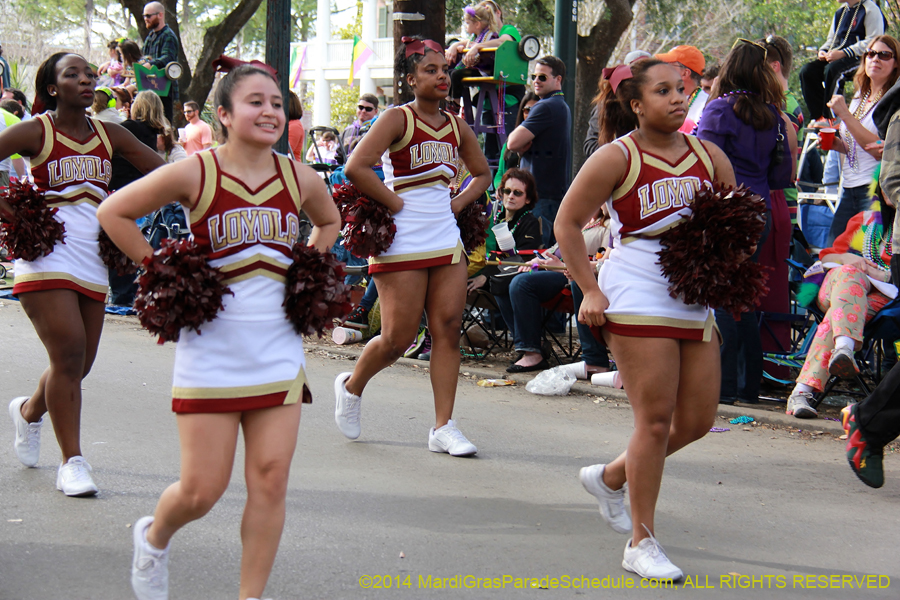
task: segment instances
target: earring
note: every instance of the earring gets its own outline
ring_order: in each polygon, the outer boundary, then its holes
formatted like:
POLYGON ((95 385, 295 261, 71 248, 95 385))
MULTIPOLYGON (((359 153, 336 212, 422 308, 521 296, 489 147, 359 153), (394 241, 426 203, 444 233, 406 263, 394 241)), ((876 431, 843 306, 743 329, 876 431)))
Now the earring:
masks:
POLYGON ((50 96, 54 96, 57 94, 54 92, 50 92, 50 96))

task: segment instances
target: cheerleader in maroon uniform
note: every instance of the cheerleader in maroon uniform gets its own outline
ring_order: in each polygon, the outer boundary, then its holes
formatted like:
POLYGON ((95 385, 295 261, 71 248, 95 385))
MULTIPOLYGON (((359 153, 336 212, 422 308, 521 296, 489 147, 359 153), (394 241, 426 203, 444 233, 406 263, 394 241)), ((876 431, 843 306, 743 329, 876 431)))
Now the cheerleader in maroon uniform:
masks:
MULTIPOLYGON (((63 458, 57 475, 57 488, 70 496, 86 496, 98 493, 80 448, 81 381, 89 372, 96 355, 103 323, 109 273, 99 254, 97 208, 107 196, 112 154, 120 154, 145 174, 164 162, 123 127, 86 117, 85 109, 91 105, 97 76, 82 56, 58 52, 47 59, 38 69, 36 80, 37 98, 50 111, 9 128, 0 135, 0 158, 15 153, 30 157, 35 184, 45 195, 50 206, 59 209, 55 217, 65 224, 65 243, 57 243, 50 254, 32 261, 16 260, 14 290, 48 353, 50 364, 33 395, 15 398, 8 408, 16 430, 14 448, 21 463, 34 468, 39 458, 41 428, 44 413, 49 412, 63 458)), ((11 209, 0 199, 0 211, 11 209)))
POLYGON ((387 206, 393 212, 397 231, 390 249, 369 261, 381 299, 382 333, 367 344, 352 373, 340 373, 335 382, 336 405, 335 418, 342 433, 351 440, 360 437, 360 396, 371 378, 397 360, 415 338, 424 309, 432 339, 431 375, 436 420, 429 434, 428 449, 457 456, 471 456, 478 450, 460 432, 452 419, 460 360, 459 335, 465 300, 467 271, 455 214, 482 195, 489 185, 490 174, 487 162, 470 127, 460 119, 439 109, 439 103, 447 97, 449 86, 448 66, 441 46, 432 40, 405 38, 395 60, 395 69, 415 93, 414 102, 384 112, 355 150, 344 172, 363 194, 387 206), (448 185, 455 177, 461 160, 475 179, 462 193, 451 200, 448 185), (371 167, 382 161, 386 180, 382 183, 371 167))
POLYGON ((646 578, 679 580, 684 574, 670 561, 654 536, 654 515, 666 456, 702 437, 712 425, 718 403, 720 360, 713 313, 708 307, 687 304, 668 295, 668 283, 658 263, 659 236, 686 218, 696 191, 712 182, 735 186, 734 170, 720 148, 678 132, 687 114, 683 84, 676 68, 649 58, 630 67, 620 66, 607 79, 600 104, 601 131, 634 131, 599 149, 579 172, 562 204, 554 227, 567 267, 585 294, 578 317, 584 323, 603 327, 603 338, 614 355, 634 413, 635 428, 626 452, 611 462, 582 468, 580 477, 585 489, 599 500, 602 516, 616 532, 633 534, 624 552, 623 567, 646 578), (604 200, 610 210, 614 247, 595 280, 579 231, 604 200), (626 480, 631 507, 630 517, 624 506, 626 480))
POLYGON ((203 326, 201 335, 183 328, 177 345, 172 393, 181 442, 181 478, 162 493, 153 516, 144 517, 135 522, 132 585, 139 600, 158 600, 168 598, 168 553, 170 538, 184 525, 205 515, 223 494, 231 477, 239 430, 243 430, 246 452, 245 476, 248 495, 241 527, 243 546, 239 599, 260 598, 271 571, 283 529, 288 476, 298 434, 302 402, 311 401, 306 379, 303 343, 284 313, 285 276, 292 261, 292 247, 298 239, 300 207, 315 225, 308 243, 323 253, 333 245, 340 227, 340 216, 322 180, 312 169, 273 152, 272 145, 281 138, 286 122, 281 93, 273 76, 261 68, 245 65, 232 70, 216 87, 216 112, 228 143, 171 165, 114 193, 98 214, 111 239, 130 257, 140 263, 153 252, 133 222, 137 216, 153 212, 175 199, 190 209, 191 231, 211 263, 225 275, 224 282, 234 294, 223 297, 224 307, 213 321, 203 326))

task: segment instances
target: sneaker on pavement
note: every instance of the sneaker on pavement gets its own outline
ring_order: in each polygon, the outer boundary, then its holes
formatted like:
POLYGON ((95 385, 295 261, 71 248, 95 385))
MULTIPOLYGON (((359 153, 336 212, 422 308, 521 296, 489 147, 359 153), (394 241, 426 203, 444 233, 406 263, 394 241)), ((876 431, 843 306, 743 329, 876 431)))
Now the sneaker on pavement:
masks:
POLYGON ((82 456, 73 456, 67 462, 60 465, 58 472, 56 485, 58 490, 71 497, 76 497, 93 496, 99 491, 90 474, 92 469, 82 456))
POLYGON ((361 432, 360 418, 361 406, 361 397, 353 394, 347 391, 345 386, 352 373, 346 372, 338 375, 335 381, 335 394, 336 398, 335 421, 341 431, 348 439, 355 440, 360 436, 361 432))
POLYGON ((579 474, 579 478, 584 488, 598 500, 600 513, 609 526, 618 533, 627 534, 632 532, 632 523, 630 515, 625 507, 626 485, 619 490, 612 490, 603 482, 602 478, 606 464, 598 464, 582 468, 579 474))
POLYGON ((168 600, 168 563, 169 549, 160 550, 153 547, 146 541, 146 533, 155 518, 147 516, 138 520, 133 527, 133 536, 134 550, 131 581, 133 590, 138 600, 168 600))
POLYGON ((419 330, 415 340, 403 354, 404 358, 417 358, 422 351, 422 350, 427 332, 427 328, 421 327, 419 330))
POLYGON ((429 433, 428 447, 430 451, 444 453, 459 457, 471 456, 477 453, 477 449, 457 428, 454 421, 450 419, 447 424, 436 430, 432 428, 429 433))
POLYGON ((829 374, 842 378, 852 378, 859 374, 859 368, 854 359, 852 350, 845 347, 838 347, 833 350, 828 366, 829 374))
POLYGON ((355 327, 364 328, 369 327, 369 321, 368 321, 370 309, 360 306, 356 306, 347 317, 344 323, 344 325, 355 327))
POLYGON ((651 579, 677 581, 683 578, 683 572, 669 560, 665 552, 659 543, 646 526, 644 526, 649 536, 638 543, 637 547, 633 547, 631 538, 626 545, 622 565, 625 570, 635 573, 646 579, 651 579))
POLYGON ((795 416, 797 418, 807 419, 810 418, 816 418, 818 414, 816 410, 810 406, 809 402, 814 400, 813 394, 809 392, 799 391, 794 391, 787 400, 786 414, 795 416))
POLYGON ((28 400, 27 396, 14 398, 9 404, 9 413, 16 431, 14 443, 14 450, 21 463, 29 468, 37 465, 40 451, 40 433, 44 418, 34 423, 28 423, 22 415, 21 410, 22 405, 28 400))
POLYGON ((883 448, 875 448, 866 441, 863 436, 856 419, 857 405, 853 405, 850 409, 850 417, 845 426, 847 436, 846 455, 851 468, 860 480, 867 485, 874 488, 881 488, 884 483, 883 458, 883 448))
POLYGON ((417 358, 424 361, 430 361, 431 357, 432 341, 430 334, 426 329, 425 339, 424 339, 421 351, 417 358))

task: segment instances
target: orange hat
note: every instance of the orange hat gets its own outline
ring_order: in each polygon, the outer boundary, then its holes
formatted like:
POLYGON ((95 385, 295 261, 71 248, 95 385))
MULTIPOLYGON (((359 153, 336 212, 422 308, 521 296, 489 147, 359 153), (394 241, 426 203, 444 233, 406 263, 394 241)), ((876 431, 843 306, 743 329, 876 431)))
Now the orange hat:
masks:
POLYGON ((671 51, 664 54, 658 54, 654 57, 668 63, 679 63, 687 67, 698 74, 702 74, 705 67, 705 60, 702 53, 696 47, 684 45, 673 48, 671 51))

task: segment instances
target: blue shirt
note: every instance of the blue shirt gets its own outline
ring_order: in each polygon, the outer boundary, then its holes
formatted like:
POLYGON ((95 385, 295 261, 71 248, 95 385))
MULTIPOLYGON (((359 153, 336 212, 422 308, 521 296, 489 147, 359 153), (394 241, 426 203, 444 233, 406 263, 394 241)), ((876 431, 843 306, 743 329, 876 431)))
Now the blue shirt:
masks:
POLYGON ((571 112, 562 95, 552 95, 541 100, 532 108, 528 116, 521 126, 530 131, 534 136, 531 147, 523 155, 521 161, 522 168, 529 171, 535 176, 538 198, 558 201, 562 200, 569 186, 572 162, 571 155, 571 112))

